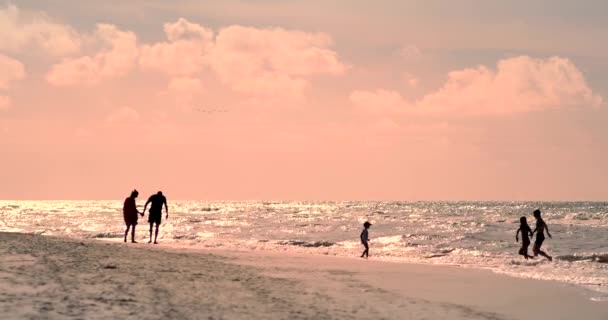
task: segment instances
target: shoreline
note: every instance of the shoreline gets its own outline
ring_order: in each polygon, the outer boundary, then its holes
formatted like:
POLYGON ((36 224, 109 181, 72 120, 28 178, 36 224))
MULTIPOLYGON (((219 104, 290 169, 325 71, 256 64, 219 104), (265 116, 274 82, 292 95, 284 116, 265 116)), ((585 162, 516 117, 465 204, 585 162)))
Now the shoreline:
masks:
POLYGON ((608 304, 590 301, 587 289, 552 281, 519 279, 489 271, 447 266, 398 263, 329 256, 319 256, 251 251, 229 251, 147 245, 85 239, 81 240, 17 233, 0 233, 0 311, 10 319, 37 318, 108 318, 251 319, 535 319, 543 318, 562 319, 607 319, 608 304))
MULTIPOLYGON (((496 275, 516 279, 549 282, 553 282, 559 285, 571 286, 582 290, 588 293, 590 299, 596 302, 608 303, 608 288, 604 287, 598 288, 598 285, 592 284, 583 284, 572 281, 549 279, 528 274, 510 272, 486 266, 480 265, 449 263, 436 263, 420 261, 414 261, 402 259, 392 259, 384 257, 377 257, 373 256, 369 260, 378 263, 384 263, 402 265, 413 265, 431 267, 443 267, 454 268, 484 272, 490 272, 496 275)), ((283 251, 254 248, 242 249, 215 247, 211 246, 197 247, 187 243, 182 243, 169 239, 164 239, 161 246, 168 250, 185 250, 186 252, 201 253, 213 253, 225 256, 249 255, 274 257, 277 256, 285 256, 305 258, 324 258, 351 261, 359 261, 358 252, 351 256, 339 255, 325 253, 287 250, 283 251)), ((528 267, 532 268, 544 263, 544 258, 538 256, 538 259, 532 260, 521 260, 522 265, 531 262, 528 267)), ((123 243, 119 238, 90 238, 94 241, 113 243, 123 243)), ((139 243, 148 244, 143 241, 139 243)))

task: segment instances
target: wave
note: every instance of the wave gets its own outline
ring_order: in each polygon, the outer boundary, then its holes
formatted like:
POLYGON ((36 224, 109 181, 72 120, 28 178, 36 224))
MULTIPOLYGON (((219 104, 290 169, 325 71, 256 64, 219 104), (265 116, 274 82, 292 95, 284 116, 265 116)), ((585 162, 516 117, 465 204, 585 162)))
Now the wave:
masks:
POLYGON ((589 261, 601 263, 608 263, 608 253, 600 253, 598 254, 575 254, 558 256, 554 259, 558 260, 570 262, 585 261, 589 261))
POLYGON ((172 238, 172 239, 177 240, 195 240, 199 237, 196 235, 174 235, 172 238))
POLYGON ((312 247, 316 248, 321 247, 330 247, 336 244, 334 242, 326 241, 307 241, 293 240, 289 240, 287 241, 281 241, 277 242, 278 244, 283 245, 288 245, 304 247, 312 247))
POLYGON ((455 248, 448 248, 444 249, 426 256, 423 257, 427 259, 442 257, 446 256, 455 251, 455 248))
POLYGON ((113 233, 107 232, 105 233, 98 233, 87 236, 89 238, 120 238, 124 237, 124 234, 122 233, 113 233))

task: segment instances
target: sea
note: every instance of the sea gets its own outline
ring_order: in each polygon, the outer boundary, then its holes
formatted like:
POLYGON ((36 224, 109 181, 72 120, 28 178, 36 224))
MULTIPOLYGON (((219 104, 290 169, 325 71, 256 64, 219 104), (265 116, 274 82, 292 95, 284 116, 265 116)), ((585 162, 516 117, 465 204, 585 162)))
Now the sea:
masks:
MULTIPOLYGON (((369 231, 370 239, 370 258, 398 263, 415 263, 445 265, 484 269, 516 277, 557 281, 582 286, 592 290, 591 299, 598 301, 608 301, 608 202, 424 202, 370 201, 169 201, 169 219, 163 219, 159 237, 160 245, 167 245, 234 250, 259 250, 349 257, 358 258, 362 250, 359 238, 363 222, 368 221, 373 224, 369 231), (535 225, 532 211, 540 209, 553 237, 545 240, 543 249, 555 259, 551 262, 539 256, 527 261, 517 253, 521 244, 514 240, 520 217, 526 216, 532 229, 535 225)), ((91 201, 11 201, 1 200, 0 205, 0 231, 30 233, 79 239, 121 240, 125 229, 122 213, 123 200, 91 201)), ((147 243, 148 231, 147 215, 139 220, 137 240, 147 243)), ((138 208, 142 209, 143 201, 138 201, 138 208)))

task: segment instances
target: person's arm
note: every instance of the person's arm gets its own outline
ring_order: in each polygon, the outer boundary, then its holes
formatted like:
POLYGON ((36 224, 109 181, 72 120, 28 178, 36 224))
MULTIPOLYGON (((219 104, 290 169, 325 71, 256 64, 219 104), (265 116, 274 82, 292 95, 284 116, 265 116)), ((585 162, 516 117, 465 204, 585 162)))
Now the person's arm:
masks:
POLYGON ((521 227, 517 229, 516 236, 516 242, 518 242, 519 241, 519 237, 518 236, 520 232, 521 228, 521 227))
POLYGON ((141 214, 140 213, 138 209, 137 206, 135 199, 133 199, 132 207, 133 211, 137 214, 141 214))
POLYGON ((146 210, 148 205, 151 201, 152 200, 148 199, 144 206, 144 207, 142 214, 143 217, 143 213, 144 214, 146 210))
POLYGON ((168 219, 168 207, 167 202, 165 197, 164 201, 164 205, 166 210, 166 219, 168 219))
POLYGON ((135 211, 143 217, 144 216, 144 212, 145 210, 141 212, 138 211, 137 206, 136 204, 135 206, 135 211))
POLYGON ((547 232, 547 235, 550 237, 548 238, 552 238, 552 237, 549 231, 548 227, 546 223, 544 223, 544 226, 547 232))

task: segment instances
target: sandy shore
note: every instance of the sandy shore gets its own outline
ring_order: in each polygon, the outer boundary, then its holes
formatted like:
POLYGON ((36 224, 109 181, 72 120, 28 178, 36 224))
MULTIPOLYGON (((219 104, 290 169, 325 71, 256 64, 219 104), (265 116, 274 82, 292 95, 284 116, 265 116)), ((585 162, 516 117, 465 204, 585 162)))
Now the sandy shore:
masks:
POLYGON ((147 245, 80 241, 11 233, 0 233, 0 312, 2 319, 517 319, 608 319, 608 303, 590 301, 590 293, 577 287, 554 282, 517 279, 482 271, 452 267, 399 264, 355 259, 253 252, 207 252, 147 245))

